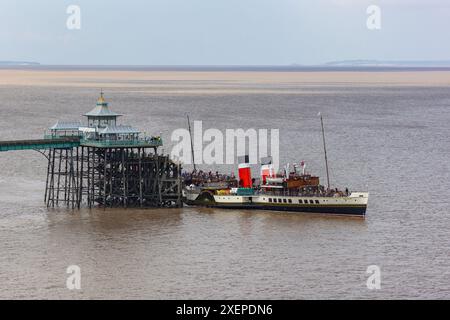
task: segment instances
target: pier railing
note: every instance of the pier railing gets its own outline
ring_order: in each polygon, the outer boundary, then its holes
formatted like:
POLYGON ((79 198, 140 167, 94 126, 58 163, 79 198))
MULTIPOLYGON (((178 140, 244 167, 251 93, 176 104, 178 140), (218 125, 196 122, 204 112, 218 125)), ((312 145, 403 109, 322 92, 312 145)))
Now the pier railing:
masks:
POLYGON ((74 138, 78 138, 81 146, 101 147, 105 148, 116 147, 152 147, 150 148, 160 147, 164 144, 160 137, 146 137, 137 139, 123 140, 97 139, 88 139, 80 135, 69 135, 49 134, 44 135, 44 139, 49 140, 57 140, 74 138))
POLYGON ((97 140, 85 139, 81 139, 79 143, 83 146, 104 147, 159 147, 163 145, 163 144, 161 139, 157 140, 146 140, 142 139, 134 140, 97 140))

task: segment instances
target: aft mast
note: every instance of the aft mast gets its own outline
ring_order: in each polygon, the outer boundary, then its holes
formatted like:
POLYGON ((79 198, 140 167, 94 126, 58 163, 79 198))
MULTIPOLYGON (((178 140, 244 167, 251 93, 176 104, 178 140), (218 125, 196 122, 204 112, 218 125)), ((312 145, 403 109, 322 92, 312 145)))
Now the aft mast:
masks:
POLYGON ((188 128, 190 137, 191 149, 192 159, 193 163, 194 171, 196 171, 196 167, 194 155, 194 151, 192 135, 191 131, 191 127, 190 122, 189 115, 187 115, 188 128))
POLYGON ((321 115, 320 111, 318 115, 320 116, 322 133, 323 142, 325 161, 326 168, 327 182, 327 186, 329 190, 330 188, 329 169, 328 164, 327 158, 327 154, 325 138, 324 129, 322 113, 321 115))

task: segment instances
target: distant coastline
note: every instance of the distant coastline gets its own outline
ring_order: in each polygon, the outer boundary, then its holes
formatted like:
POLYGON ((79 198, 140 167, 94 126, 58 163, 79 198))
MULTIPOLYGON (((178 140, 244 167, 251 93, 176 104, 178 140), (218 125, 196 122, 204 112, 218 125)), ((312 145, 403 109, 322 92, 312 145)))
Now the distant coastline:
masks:
POLYGON ((450 60, 436 61, 393 61, 371 60, 343 60, 341 61, 333 61, 317 65, 304 65, 295 63, 288 65, 48 65, 37 62, 21 61, 0 61, 0 69, 11 69, 64 71, 151 71, 206 72, 307 72, 371 72, 408 71, 450 71, 450 60))
POLYGON ((0 61, 0 66, 39 66, 40 64, 39 62, 27 61, 0 61))

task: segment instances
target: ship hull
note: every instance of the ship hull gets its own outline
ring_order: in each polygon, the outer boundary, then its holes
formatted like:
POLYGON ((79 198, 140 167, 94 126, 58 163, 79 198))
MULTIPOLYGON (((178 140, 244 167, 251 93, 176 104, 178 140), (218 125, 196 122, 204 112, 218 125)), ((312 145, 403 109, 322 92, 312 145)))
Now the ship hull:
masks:
POLYGON ((310 213, 325 214, 336 215, 355 216, 359 216, 364 217, 366 212, 366 206, 310 206, 312 207, 304 206, 283 206, 267 205, 245 204, 223 204, 219 203, 211 204, 196 203, 194 200, 186 202, 187 205, 226 209, 262 210, 279 211, 291 212, 300 213, 310 213))
POLYGON ((214 196, 207 193, 203 193, 197 196, 189 196, 185 198, 186 205, 226 209, 263 210, 278 211, 295 213, 326 214, 331 215, 352 216, 365 217, 367 206, 368 194, 359 193, 355 196, 336 198, 329 198, 309 197, 303 198, 297 197, 282 197, 276 196, 277 200, 283 203, 277 203, 269 202, 269 196, 264 196, 254 197, 244 196, 240 197, 236 196, 214 196), (287 198, 285 203, 284 198, 287 198), (305 204, 298 204, 300 202, 305 204))
POLYGON ((241 205, 219 204, 215 204, 208 207, 214 207, 226 209, 245 209, 260 210, 281 211, 301 213, 311 213, 328 214, 339 215, 360 216, 364 216, 366 211, 366 207, 362 206, 317 206, 311 207, 303 206, 305 207, 295 206, 285 206, 263 205, 241 205))

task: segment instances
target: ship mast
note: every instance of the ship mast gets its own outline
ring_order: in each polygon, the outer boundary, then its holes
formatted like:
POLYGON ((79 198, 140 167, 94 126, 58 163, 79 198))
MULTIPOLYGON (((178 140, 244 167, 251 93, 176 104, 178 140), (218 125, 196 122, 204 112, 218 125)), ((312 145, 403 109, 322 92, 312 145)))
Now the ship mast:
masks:
POLYGON ((189 115, 187 115, 188 128, 190 137, 191 149, 192 159, 193 163, 194 171, 196 171, 196 167, 194 155, 194 151, 192 135, 191 131, 191 127, 190 122, 189 115))
POLYGON ((325 136, 324 131, 323 118, 321 113, 319 111, 319 114, 321 122, 322 133, 324 152, 325 160, 327 179, 327 186, 329 190, 330 188, 329 170, 328 164, 326 147, 325 136))

